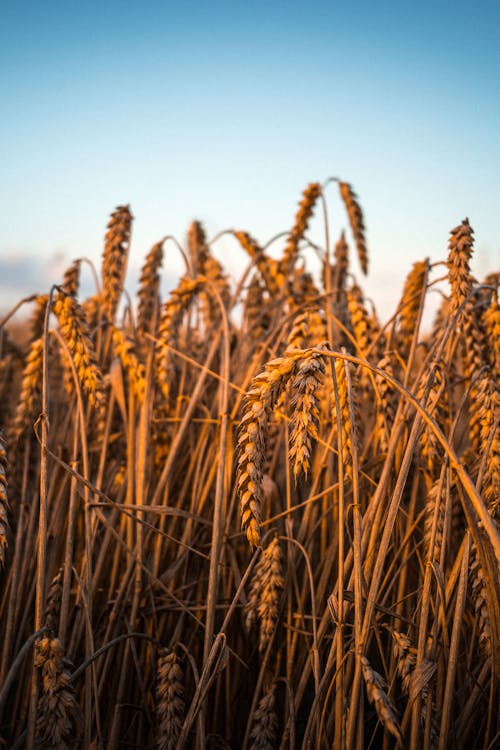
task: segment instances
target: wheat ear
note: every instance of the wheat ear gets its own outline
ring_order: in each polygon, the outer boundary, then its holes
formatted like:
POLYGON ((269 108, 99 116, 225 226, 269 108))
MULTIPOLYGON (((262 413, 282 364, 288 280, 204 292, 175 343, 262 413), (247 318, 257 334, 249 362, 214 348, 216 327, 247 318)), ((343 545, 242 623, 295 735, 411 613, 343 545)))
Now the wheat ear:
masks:
POLYGON ((275 707, 275 688, 273 684, 259 702, 254 714, 250 736, 250 742, 249 746, 250 750, 275 750, 277 747, 277 734, 278 722, 275 707))
POLYGON ((131 235, 132 217, 129 206, 119 206, 112 214, 107 226, 102 262, 102 280, 103 284, 102 301, 102 307, 104 315, 111 323, 114 319, 124 284, 131 235))
POLYGON ((121 329, 114 326, 112 328, 112 337, 113 343, 116 353, 120 359, 122 366, 128 374, 130 383, 139 403, 143 402, 146 388, 145 367, 138 359, 134 351, 134 346, 132 342, 121 329))
POLYGON ((267 426, 271 413, 286 385, 287 380, 294 372, 299 358, 303 356, 303 352, 287 352, 285 356, 272 360, 265 365, 265 370, 253 378, 243 403, 243 414, 238 432, 237 485, 240 503, 242 527, 252 548, 260 545, 260 519, 263 496, 262 487, 267 426))
POLYGON ((172 358, 170 347, 175 345, 179 332, 182 316, 202 287, 203 281, 184 276, 180 281, 176 289, 172 291, 170 296, 163 306, 158 328, 158 341, 156 359, 156 377, 164 397, 168 399, 170 391, 170 373, 172 358))
POLYGON ((500 308, 497 291, 492 294, 490 306, 483 312, 482 320, 486 341, 491 342, 491 346, 488 346, 488 354, 492 371, 497 381, 500 382, 500 308))
POLYGON ((290 444, 289 454, 293 469, 294 478, 296 482, 302 472, 306 477, 310 468, 311 440, 318 438, 319 412, 319 393, 325 369, 325 360, 319 353, 312 353, 298 362, 296 373, 289 382, 289 390, 291 395, 290 444))
POLYGON ((448 278, 451 290, 451 314, 455 313, 469 295, 472 289, 472 277, 470 271, 470 259, 473 252, 474 234, 473 230, 466 217, 462 223, 453 229, 450 234, 449 245, 449 252, 447 261, 448 273, 448 278))
POLYGON ((427 277, 428 261, 419 261, 414 264, 405 281, 400 306, 399 341, 399 345, 402 357, 406 360, 410 349, 416 328, 421 301, 422 289, 427 277))
POLYGON ((254 238, 249 233, 242 231, 235 231, 233 234, 243 248, 254 262, 268 290, 272 294, 278 293, 280 284, 277 275, 277 268, 274 259, 269 258, 254 238))
POLYGON ((60 292, 56 296, 53 303, 53 310, 58 320, 62 336, 66 343, 75 365, 81 386, 87 395, 90 404, 99 410, 103 410, 105 404, 104 389, 101 371, 98 366, 94 349, 83 310, 73 297, 60 292))
POLYGON ((62 288, 66 294, 68 294, 76 298, 78 293, 80 276, 81 260, 77 259, 66 269, 63 279, 62 288))
POLYGON ((365 682, 368 698, 370 703, 374 704, 377 714, 383 726, 396 738, 397 742, 401 745, 402 741, 401 731, 395 708, 386 690, 386 683, 383 677, 371 667, 369 661, 365 656, 361 656, 361 662, 363 675, 365 682))
POLYGON ((156 324, 160 303, 160 275, 159 271, 163 261, 163 241, 160 241, 151 248, 146 257, 143 265, 141 271, 138 295, 137 330, 138 334, 138 338, 143 336, 147 332, 154 335, 156 331, 156 324))
POLYGON ((279 609, 279 599, 284 586, 282 567, 282 555, 278 539, 276 536, 264 550, 255 568, 247 604, 245 606, 245 625, 248 630, 254 623, 258 622, 260 627, 259 644, 259 651, 263 652, 266 648, 277 624, 279 609))
POLYGON ((56 748, 60 750, 70 750, 75 739, 74 720, 78 709, 69 673, 64 667, 62 645, 58 639, 47 636, 38 640, 35 647, 34 664, 41 671, 42 689, 38 703, 36 727, 37 741, 41 747, 56 748))
POLYGON ((18 402, 12 426, 9 431, 9 444, 15 446, 25 431, 32 423, 37 410, 40 406, 41 398, 42 365, 43 359, 43 341, 40 337, 30 345, 22 375, 21 391, 18 402))
POLYGON ((7 484, 7 463, 6 444, 3 436, 0 432, 0 567, 4 566, 7 546, 7 535, 9 526, 8 521, 8 507, 7 484))
POLYGON ((162 648, 158 658, 155 692, 156 700, 156 712, 158 720, 158 725, 156 735, 156 750, 175 750, 185 716, 185 707, 183 681, 183 674, 176 653, 162 648))
POLYGON ((296 261, 299 249, 299 245, 304 236, 307 229, 314 210, 315 203, 321 194, 321 186, 317 183, 310 183, 304 190, 295 219, 294 225, 288 237, 283 257, 280 263, 280 270, 285 280, 294 266, 296 261))
POLYGON ((368 272, 368 254, 365 235, 365 229, 363 213, 357 197, 350 184, 345 182, 339 181, 339 190, 347 212, 351 228, 355 241, 358 258, 362 272, 366 275, 368 272))

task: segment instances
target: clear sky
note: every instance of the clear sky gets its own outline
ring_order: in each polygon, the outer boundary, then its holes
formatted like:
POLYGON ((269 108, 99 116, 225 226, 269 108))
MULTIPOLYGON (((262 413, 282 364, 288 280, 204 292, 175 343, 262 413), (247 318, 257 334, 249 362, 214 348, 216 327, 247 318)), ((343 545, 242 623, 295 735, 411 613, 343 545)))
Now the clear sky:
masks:
MULTIPOLYGON (((371 261, 370 279, 364 285, 384 315, 396 305, 403 279, 413 262, 429 255, 434 261, 446 257, 449 231, 467 215, 476 233, 475 271, 479 277, 500 267, 500 2, 493 0, 336 2, 280 0, 178 2, 76 1, 18 2, 0 2, 0 308, 13 301, 23 292, 45 291, 71 259, 85 254, 99 263, 107 217, 116 205, 129 202, 135 217, 130 290, 134 291, 133 268, 138 267, 151 244, 170 232, 183 241, 189 222, 196 217, 205 223, 209 236, 228 226, 248 230, 262 242, 291 226, 299 197, 307 183, 336 175, 352 183, 364 208, 371 261)), ((235 273, 247 259, 227 240, 214 250, 235 273)), ((346 221, 333 186, 329 190, 332 236, 336 236, 346 221)), ((173 248, 165 264, 168 284, 180 267, 173 248)))

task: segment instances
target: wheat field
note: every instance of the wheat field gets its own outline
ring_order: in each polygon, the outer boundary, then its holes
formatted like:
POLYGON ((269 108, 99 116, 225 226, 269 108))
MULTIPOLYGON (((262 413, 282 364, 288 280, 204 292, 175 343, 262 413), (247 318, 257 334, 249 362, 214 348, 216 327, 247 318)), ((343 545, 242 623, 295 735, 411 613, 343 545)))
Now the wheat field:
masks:
POLYGON ((78 258, 46 294, 23 300, 0 321, 0 737, 7 748, 184 748, 235 749, 500 748, 500 434, 499 430, 500 316, 497 273, 479 282, 469 269, 475 238, 467 218, 452 230, 441 262, 417 261, 409 270, 395 314, 382 323, 361 285, 370 263, 362 209, 350 184, 339 180, 306 186, 290 231, 262 248, 247 231, 227 230, 225 238, 246 261, 240 279, 231 280, 218 256, 218 236, 210 242, 201 223, 192 222, 184 246, 168 236, 153 246, 144 259, 137 300, 124 293, 133 219, 129 206, 118 206, 108 221, 100 273, 78 258), (161 270, 180 251, 186 270, 167 299, 161 299, 161 270), (423 328, 422 318, 437 289, 441 300, 430 331, 423 328), (85 299, 79 297, 80 274, 94 278, 95 291, 85 299), (327 199, 334 189, 341 211, 328 223, 327 199), (312 217, 324 230, 321 244, 308 238, 312 217), (322 265, 320 275, 308 271, 312 257, 322 265), (15 323, 29 312, 21 338, 15 323))

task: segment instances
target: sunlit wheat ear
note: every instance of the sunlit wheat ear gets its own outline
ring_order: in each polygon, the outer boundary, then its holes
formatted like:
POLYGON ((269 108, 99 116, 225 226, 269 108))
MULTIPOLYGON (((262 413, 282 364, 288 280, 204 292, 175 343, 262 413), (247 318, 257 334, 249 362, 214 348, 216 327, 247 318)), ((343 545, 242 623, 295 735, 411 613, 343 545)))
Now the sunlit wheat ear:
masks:
POLYGON ((495 291, 492 296, 490 305, 483 314, 482 319, 486 342, 491 342, 488 348, 487 354, 489 358, 490 365, 494 376, 498 382, 500 379, 500 308, 497 291, 495 291))
POLYGON ((449 251, 447 263, 448 269, 448 278, 451 290, 451 314, 454 314, 463 303, 472 290, 473 281, 470 271, 470 259, 473 253, 474 233, 467 218, 451 231, 449 242, 449 251))
POLYGON ((299 249, 299 245, 304 236, 307 229, 314 210, 315 204, 321 193, 321 186, 317 183, 310 183, 306 188, 303 193, 295 219, 295 223, 288 237, 284 252, 283 257, 280 263, 280 270, 285 280, 293 268, 297 259, 299 249))
POLYGON ((267 307, 269 303, 269 299, 266 295, 264 286, 256 272, 252 277, 249 283, 245 300, 243 320, 245 329, 252 342, 259 342, 268 330, 271 322, 269 313, 267 307))
POLYGON ((146 333, 150 333, 155 336, 157 319, 159 314, 160 302, 160 270, 163 260, 163 241, 160 241, 151 248, 146 257, 141 271, 138 295, 137 328, 137 337, 141 344, 144 344, 143 338, 146 333))
POLYGON ((405 281, 400 305, 399 324, 399 337, 398 345, 401 356, 405 359, 408 355, 417 325, 423 287, 426 280, 428 267, 428 261, 419 261, 414 264, 405 281))
POLYGON ((288 388, 291 395, 290 404, 290 449, 289 454, 293 469, 293 474, 296 482, 301 473, 307 476, 310 466, 310 460, 312 449, 312 439, 318 438, 319 412, 319 393, 325 369, 325 359, 319 354, 313 353, 298 362, 296 374, 290 379, 288 388))
POLYGON ((424 534, 425 550, 425 560, 429 562, 435 562, 439 561, 443 542, 444 518, 445 514, 445 501, 442 491, 442 484, 440 480, 436 480, 428 492, 425 502, 424 534), (437 505, 437 522, 435 539, 433 548, 431 550, 432 532, 436 510, 437 505))
POLYGON ((110 321, 114 320, 122 292, 124 283, 131 237, 132 215, 128 206, 119 206, 111 216, 107 226, 102 262, 102 278, 103 288, 101 304, 104 316, 110 321))
POLYGON ((469 426, 469 432, 472 445, 476 452, 480 450, 481 440, 480 436, 481 430, 480 421, 481 399, 480 382, 483 376, 484 369, 487 365, 484 336, 479 324, 478 318, 472 302, 468 301, 465 306, 462 322, 464 337, 463 348, 465 381, 469 388, 470 407, 469 426))
POLYGON ((362 272, 366 275, 368 271, 368 254, 365 235, 365 228, 362 210, 355 193, 349 183, 339 181, 339 190, 347 212, 357 251, 358 258, 362 272))
POLYGON ((80 276, 81 260, 75 260, 65 271, 63 279, 62 288, 66 294, 76 297, 78 293, 80 276))
MULTIPOLYGON (((346 368, 349 368, 349 373, 352 374, 352 365, 340 358, 336 358, 334 364, 337 385, 342 435, 342 454, 341 458, 343 465, 344 475, 346 479, 352 478, 352 464, 353 450, 357 450, 357 424, 352 422, 351 413, 356 416, 357 410, 356 402, 350 403, 348 383, 346 368)), ((336 427, 337 420, 336 413, 337 405, 335 399, 332 393, 332 399, 333 423, 336 427)), ((351 396, 354 396, 355 389, 351 389, 351 396)))
POLYGON ((158 329, 158 336, 156 360, 156 378, 165 399, 169 397, 172 360, 171 346, 175 347, 178 337, 183 315, 201 289, 204 282, 200 279, 195 279, 185 276, 180 281, 178 287, 171 292, 170 298, 163 304, 158 329))
POLYGON ((40 337, 30 345, 22 375, 21 390, 12 426, 9 430, 9 444, 15 446, 27 429, 31 427, 41 407, 41 391, 43 360, 43 341, 40 337))
POLYGON ((471 555, 469 569, 469 574, 471 585, 471 595, 476 615, 477 629, 479 633, 479 642, 482 649, 486 654, 491 655, 492 646, 490 616, 487 593, 487 583, 480 561, 476 546, 473 544, 471 550, 471 555))
POLYGON ((359 287, 355 285, 347 293, 347 305, 350 316, 353 333, 362 356, 365 356, 371 337, 371 321, 363 302, 363 295, 359 287))
POLYGON ((172 750, 176 747, 185 716, 185 708, 183 680, 182 670, 175 652, 162 648, 158 656, 155 695, 157 723, 155 747, 159 750, 172 750))
POLYGON ((269 292, 273 294, 278 292, 279 287, 276 275, 276 268, 274 260, 268 257, 258 243, 249 233, 242 231, 235 231, 234 236, 243 248, 254 262, 269 292))
MULTIPOLYGON (((447 423, 449 416, 449 403, 444 381, 443 366, 436 366, 434 369, 434 377, 425 405, 426 412, 437 422, 440 427, 444 427, 447 423)), ((439 474, 441 458, 441 449, 438 441, 434 433, 428 425, 424 425, 420 440, 420 444, 421 452, 430 476, 434 477, 437 472, 439 474)), ((417 392, 417 400, 422 401, 427 383, 423 380, 417 392)))
POLYGON ((208 254, 208 250, 205 231, 201 223, 195 220, 191 224, 188 230, 188 248, 192 274, 195 276, 203 274, 208 254))
MULTIPOLYGON (((500 395, 496 383, 488 369, 484 368, 476 382, 471 412, 475 414, 475 430, 477 434, 478 457, 488 456, 485 463, 481 486, 483 496, 490 514, 498 521, 500 517, 500 395)), ((487 654, 491 653, 492 646, 491 635, 490 615, 487 599, 487 583, 475 545, 473 544, 470 567, 471 591, 477 618, 480 642, 487 654)))
POLYGON ((240 505, 242 527, 252 548, 260 545, 260 524, 263 494, 262 490, 263 470, 265 458, 266 434, 270 415, 280 395, 286 386, 287 380, 293 373, 296 367, 297 360, 303 353, 288 352, 285 356, 272 360, 265 365, 264 371, 255 376, 251 382, 249 390, 243 401, 243 414, 238 431, 237 466, 237 475, 236 480, 240 505))
POLYGON ((36 298, 34 308, 31 314, 28 324, 30 331, 30 340, 35 341, 43 336, 45 319, 47 306, 49 299, 49 294, 40 295, 36 298))
POLYGON ((403 742, 399 722, 395 708, 392 701, 386 691, 387 686, 383 677, 371 667, 369 661, 365 656, 361 656, 362 671, 365 682, 368 698, 370 703, 374 704, 378 717, 385 729, 393 735, 399 744, 403 742))
MULTIPOLYGON (((475 415, 474 423, 477 436, 478 457, 488 456, 483 473, 481 487, 483 496, 490 514, 498 521, 500 517, 500 395, 496 383, 492 378, 488 368, 484 368, 477 382, 473 393, 471 413, 475 415)), ((473 544, 470 565, 470 575, 472 595, 478 623, 480 643, 486 653, 490 654, 492 649, 490 617, 487 596, 487 584, 476 547, 473 544)))
POLYGON ((101 312, 102 308, 101 303, 101 298, 99 294, 93 294, 84 300, 81 304, 88 330, 92 332, 96 330, 101 321, 101 312))
POLYGON ((8 507, 7 484, 7 464, 6 443, 2 434, 0 432, 0 568, 4 565, 7 546, 7 535, 9 526, 8 521, 8 507))
POLYGON ((66 343, 76 368, 79 380, 83 390, 86 394, 90 404, 100 411, 104 410, 105 404, 104 388, 101 372, 97 364, 93 343, 90 337, 87 324, 83 310, 72 296, 58 293, 53 301, 53 311, 57 318, 62 336, 66 343))
POLYGON ((294 319, 287 341, 287 350, 302 349, 320 345, 324 343, 327 337, 326 323, 324 313, 315 309, 311 309, 297 315, 294 319))
POLYGON ((292 327, 288 336, 287 345, 287 349, 300 349, 304 347, 309 331, 309 312, 307 311, 296 316, 293 321, 292 327))
POLYGON ((75 739, 75 719, 78 714, 78 710, 73 687, 70 680, 70 675, 64 666, 62 645, 58 639, 47 636, 37 640, 35 647, 34 662, 41 674, 41 690, 38 702, 36 727, 37 747, 65 749, 72 747, 75 739))
POLYGON ((275 686, 273 684, 260 701, 253 716, 249 747, 252 750, 275 750, 278 746, 278 739, 277 734, 278 726, 278 722, 275 705, 275 686))
MULTIPOLYGON (((377 402, 374 433, 375 445, 375 451, 383 454, 387 453, 390 432, 392 428, 394 421, 396 406, 395 400, 396 396, 394 389, 386 379, 377 373, 375 379, 378 397, 377 402)), ((385 372, 390 376, 394 376, 392 365, 391 356, 387 353, 377 364, 377 368, 385 372)))
POLYGON ((121 362, 122 366, 128 375, 130 383, 139 403, 143 402, 146 386, 145 371, 145 367, 138 359, 134 351, 134 346, 132 342, 124 333, 121 329, 114 326, 112 328, 112 338, 115 351, 121 362))
POLYGON ((339 301, 341 292, 345 287, 349 265, 349 248, 345 236, 344 230, 342 230, 341 234, 334 248, 334 265, 332 269, 333 273, 333 285, 332 285, 336 292, 336 301, 339 301))
POLYGON ((487 455, 482 479, 481 486, 483 496, 490 514, 500 521, 500 393, 498 382, 492 376, 488 368, 484 368, 477 382, 477 400, 473 407, 477 415, 479 435, 478 444, 479 448, 478 455, 481 460, 487 455))
POLYGON ((205 331, 209 331, 215 326, 219 325, 221 318, 221 310, 220 305, 215 297, 212 290, 216 291, 225 308, 228 304, 230 299, 230 289, 227 276, 224 271, 219 261, 212 255, 208 253, 203 266, 203 274, 206 280, 206 288, 212 287, 211 291, 206 291, 201 294, 201 305, 205 331))
MULTIPOLYGON (((227 276, 221 264, 212 254, 206 240, 205 232, 200 222, 194 221, 189 228, 188 237, 189 254, 191 259, 192 271, 193 277, 202 276, 206 277, 218 291, 221 297, 226 304, 229 299, 230 293, 227 276)), ((208 296, 208 303, 213 304, 212 300, 208 296)))
POLYGON ((310 273, 306 272, 304 268, 295 266, 289 278, 287 299, 289 307, 291 311, 302 311, 307 306, 315 305, 320 295, 318 290, 310 273))

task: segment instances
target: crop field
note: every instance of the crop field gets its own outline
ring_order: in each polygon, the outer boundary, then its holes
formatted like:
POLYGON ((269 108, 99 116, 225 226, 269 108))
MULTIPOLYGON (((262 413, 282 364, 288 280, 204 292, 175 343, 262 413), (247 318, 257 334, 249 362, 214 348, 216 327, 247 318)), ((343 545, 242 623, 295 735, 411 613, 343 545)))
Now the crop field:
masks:
POLYGON ((124 292, 133 221, 129 206, 118 206, 108 221, 100 270, 77 259, 46 294, 21 301, 0 320, 0 737, 5 748, 260 750, 361 750, 365 748, 494 748, 500 746, 500 379, 499 273, 478 281, 470 272, 475 236, 467 218, 452 229, 440 263, 421 258, 411 265, 393 316, 382 322, 362 286, 370 263, 360 202, 349 182, 307 185, 288 230, 263 247, 246 231, 227 230, 225 240, 243 260, 240 278, 230 279, 218 252, 219 236, 210 241, 200 223, 194 220, 182 245, 170 236, 156 243, 144 258, 137 298, 124 292), (161 270, 180 252, 186 269, 167 299, 161 299, 161 270), (94 292, 85 299, 79 293, 81 273, 93 280, 94 292), (441 299, 430 327, 421 325, 430 301, 441 299), (327 196, 339 201, 334 220, 329 220, 327 196), (313 220, 324 240, 312 242, 309 229, 313 220))

